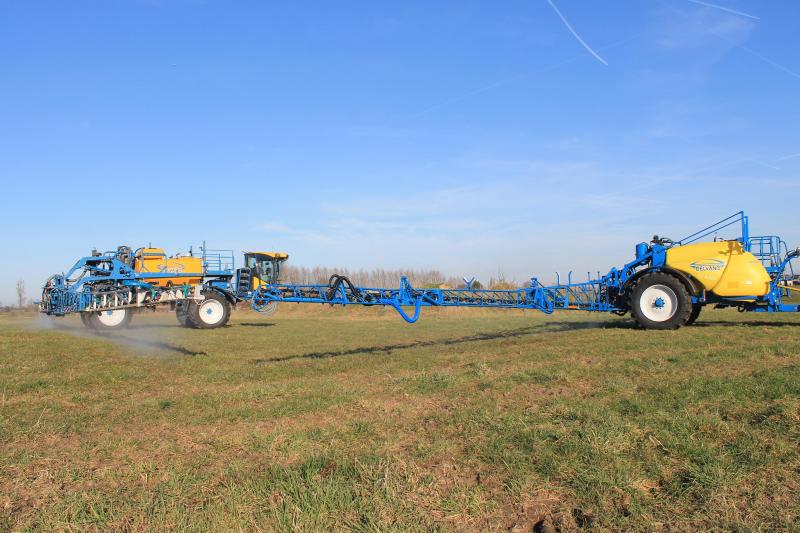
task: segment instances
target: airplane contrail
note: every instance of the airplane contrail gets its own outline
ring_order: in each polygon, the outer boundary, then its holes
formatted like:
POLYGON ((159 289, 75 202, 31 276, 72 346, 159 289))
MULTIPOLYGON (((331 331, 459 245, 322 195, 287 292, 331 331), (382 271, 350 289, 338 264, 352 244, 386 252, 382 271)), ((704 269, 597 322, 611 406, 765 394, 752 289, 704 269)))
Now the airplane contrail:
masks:
POLYGON ((756 20, 760 20, 760 18, 756 16, 746 13, 728 8, 714 4, 705 2, 700 0, 687 0, 685 1, 699 5, 716 9, 740 16, 756 20))
MULTIPOLYGON (((796 78, 800 78, 800 73, 796 72, 753 49, 741 44, 708 26, 700 21, 693 21, 697 24, 704 27, 708 32, 729 43, 733 46, 742 50, 750 54, 764 62, 796 78)), ((689 19, 685 14, 669 5, 661 0, 657 0, 663 5, 685 18, 689 19)), ((686 0, 695 3, 702 3, 698 0, 686 0)))
POLYGON ((547 0, 550 5, 555 12, 559 17, 567 28, 583 47, 594 57, 602 63, 608 67, 608 63, 587 44, 573 28, 562 14, 555 5, 552 0, 547 0))
MULTIPOLYGON (((447 106, 470 97, 483 93, 526 77, 545 73, 556 69, 568 64, 579 60, 585 57, 585 53, 581 53, 554 64, 534 70, 525 72, 505 79, 499 80, 470 91, 456 95, 416 113, 405 117, 412 119, 420 117, 447 106)), ((628 43, 639 37, 641 33, 634 34, 634 36, 605 45, 598 47, 600 51, 614 48, 628 43)))

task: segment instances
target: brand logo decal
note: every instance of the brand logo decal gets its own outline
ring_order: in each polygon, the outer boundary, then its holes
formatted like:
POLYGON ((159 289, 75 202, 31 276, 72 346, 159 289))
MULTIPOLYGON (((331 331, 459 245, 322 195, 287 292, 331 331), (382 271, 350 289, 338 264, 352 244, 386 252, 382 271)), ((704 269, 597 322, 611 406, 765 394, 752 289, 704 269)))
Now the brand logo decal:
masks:
POLYGON ((164 273, 182 273, 185 269, 185 265, 182 263, 173 263, 170 265, 164 264, 159 266, 159 272, 164 273))
POLYGON ((724 269, 725 265, 724 261, 713 259, 702 259, 704 260, 697 261, 690 264, 693 269, 700 272, 711 271, 718 271, 724 269))

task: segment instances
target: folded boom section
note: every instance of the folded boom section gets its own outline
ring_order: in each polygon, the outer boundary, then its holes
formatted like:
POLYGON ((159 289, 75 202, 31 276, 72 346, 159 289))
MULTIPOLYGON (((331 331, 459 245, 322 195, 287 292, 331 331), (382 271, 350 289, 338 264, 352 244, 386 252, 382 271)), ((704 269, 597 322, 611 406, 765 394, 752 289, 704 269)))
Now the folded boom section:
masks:
POLYGON ((417 320, 421 306, 535 309, 548 314, 557 309, 567 309, 593 311, 615 311, 615 306, 609 301, 607 288, 603 280, 545 286, 533 278, 529 287, 509 290, 475 289, 469 287, 457 289, 437 288, 413 288, 406 278, 402 278, 399 289, 357 287, 345 278, 335 276, 329 284, 307 285, 279 284, 261 285, 252 295, 252 305, 256 310, 273 302, 314 303, 336 305, 378 305, 394 307, 409 323, 417 320), (415 312, 411 317, 403 311, 402 307, 415 307, 415 312))

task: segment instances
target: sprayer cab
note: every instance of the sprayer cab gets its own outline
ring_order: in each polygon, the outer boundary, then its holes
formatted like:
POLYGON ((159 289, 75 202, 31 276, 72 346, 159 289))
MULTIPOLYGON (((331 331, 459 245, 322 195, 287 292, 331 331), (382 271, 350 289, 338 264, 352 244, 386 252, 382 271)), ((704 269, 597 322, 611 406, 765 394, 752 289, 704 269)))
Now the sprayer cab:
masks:
POLYGON ((237 286, 240 292, 247 292, 255 290, 262 284, 272 284, 279 283, 282 264, 288 260, 288 254, 281 252, 244 252, 244 267, 237 270, 237 286))

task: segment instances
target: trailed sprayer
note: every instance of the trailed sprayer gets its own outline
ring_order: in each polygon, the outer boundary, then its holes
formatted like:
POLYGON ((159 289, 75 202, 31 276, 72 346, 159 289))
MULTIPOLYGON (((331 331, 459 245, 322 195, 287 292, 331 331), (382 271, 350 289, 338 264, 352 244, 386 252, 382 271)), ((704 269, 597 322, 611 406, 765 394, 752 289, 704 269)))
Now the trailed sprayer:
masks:
POLYGON ((340 305, 391 306, 409 323, 416 322, 423 307, 466 307, 530 309, 550 314, 557 310, 575 310, 629 315, 644 329, 674 329, 694 323, 704 306, 734 307, 744 312, 800 312, 800 305, 789 302, 795 280, 792 260, 800 256, 800 248, 791 250, 779 236, 750 236, 748 217, 741 211, 678 240, 656 236, 635 246, 633 260, 602 275, 587 275, 586 281, 573 281, 571 272, 564 283, 558 275, 554 284, 545 285, 534 277, 528 286, 510 290, 474 289, 469 282, 464 288, 415 288, 403 277, 398 288, 373 288, 357 286, 344 276, 333 275, 327 284, 307 285, 280 283, 280 267, 289 255, 278 252, 246 252, 242 268, 235 268, 233 251, 201 249, 200 253, 168 257, 160 248, 142 248, 134 251, 124 245, 111 252, 96 252, 79 260, 66 274, 51 275, 44 287, 39 309, 45 314, 59 316, 79 312, 85 325, 99 330, 125 327, 135 310, 170 305, 182 326, 208 329, 225 326, 236 303, 245 302, 258 312, 271 313, 279 302, 310 303, 340 305), (721 237, 732 232, 739 235, 721 237))

